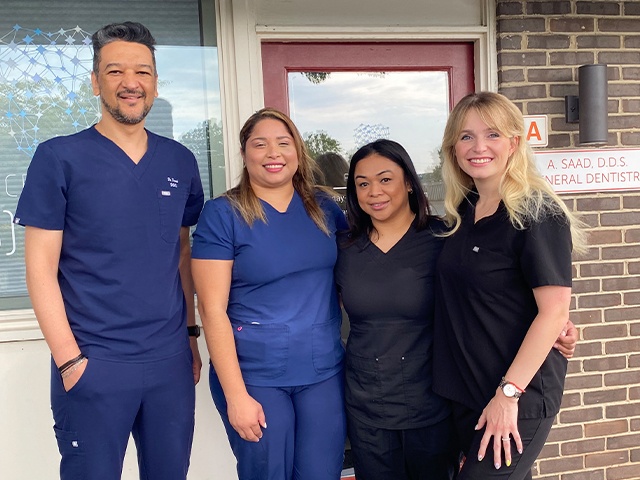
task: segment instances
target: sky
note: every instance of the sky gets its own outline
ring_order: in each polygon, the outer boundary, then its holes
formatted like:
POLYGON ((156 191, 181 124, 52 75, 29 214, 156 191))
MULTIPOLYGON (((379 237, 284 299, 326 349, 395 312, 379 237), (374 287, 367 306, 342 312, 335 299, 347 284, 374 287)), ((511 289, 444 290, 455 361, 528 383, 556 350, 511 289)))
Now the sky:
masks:
POLYGON ((311 83, 302 73, 289 73, 290 110, 292 118, 302 133, 325 131, 343 146, 343 154, 352 153, 355 148, 368 141, 374 140, 380 126, 389 138, 402 144, 410 155, 419 172, 429 172, 437 163, 436 151, 440 146, 449 108, 447 77, 445 72, 331 72, 326 80, 318 84, 311 83), (362 124, 375 132, 371 138, 360 138, 360 144, 355 137, 358 132, 362 133, 362 124))

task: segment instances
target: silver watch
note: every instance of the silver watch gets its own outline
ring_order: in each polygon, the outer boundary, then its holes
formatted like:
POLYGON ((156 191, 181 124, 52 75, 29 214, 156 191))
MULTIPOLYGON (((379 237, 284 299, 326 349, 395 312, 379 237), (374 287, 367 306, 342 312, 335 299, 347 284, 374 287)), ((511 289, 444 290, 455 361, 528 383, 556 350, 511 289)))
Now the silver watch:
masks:
POLYGON ((523 392, 518 389, 515 385, 507 380, 503 376, 499 385, 503 393, 506 397, 511 398, 519 399, 523 392))

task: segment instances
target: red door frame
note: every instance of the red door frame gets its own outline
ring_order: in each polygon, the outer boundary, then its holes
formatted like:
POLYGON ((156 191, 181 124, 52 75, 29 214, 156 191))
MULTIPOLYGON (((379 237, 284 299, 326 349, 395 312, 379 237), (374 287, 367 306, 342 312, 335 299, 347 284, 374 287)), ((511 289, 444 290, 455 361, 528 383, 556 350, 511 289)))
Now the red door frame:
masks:
POLYGON ((262 62, 265 106, 274 107, 288 113, 289 109, 287 76, 289 72, 374 71, 448 71, 450 98, 450 109, 465 95, 475 91, 474 74, 474 46, 472 42, 352 42, 348 43, 326 42, 320 43, 294 42, 290 43, 274 42, 262 42, 262 62))

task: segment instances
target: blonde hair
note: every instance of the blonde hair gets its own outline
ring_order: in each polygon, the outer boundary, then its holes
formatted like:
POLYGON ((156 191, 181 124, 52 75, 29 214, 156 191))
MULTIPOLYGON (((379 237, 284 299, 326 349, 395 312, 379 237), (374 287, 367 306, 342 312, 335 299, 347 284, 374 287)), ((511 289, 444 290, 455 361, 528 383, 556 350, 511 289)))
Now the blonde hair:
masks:
MULTIPOLYGON (((283 123, 293 139, 298 159, 298 168, 292 179, 294 188, 301 198, 306 212, 319 229, 328 235, 330 233, 328 229, 325 215, 316 198, 316 179, 320 174, 319 168, 308 152, 301 135, 292 120, 285 114, 273 108, 263 108, 248 118, 239 134, 241 151, 244 156, 246 144, 257 124, 264 119, 274 119, 283 123)), ((249 174, 245 166, 242 172, 241 178, 238 185, 224 194, 234 208, 250 227, 257 220, 267 223, 267 218, 261 203, 251 187, 249 174)))
POLYGON ((456 160, 455 149, 468 114, 473 109, 486 125, 509 138, 518 138, 515 149, 508 161, 499 186, 499 194, 506 209, 510 220, 515 228, 522 229, 532 221, 537 221, 548 215, 564 214, 570 224, 573 250, 578 253, 586 252, 586 238, 585 225, 568 208, 562 199, 555 193, 550 185, 539 173, 535 164, 533 153, 524 137, 524 122, 522 114, 515 104, 501 94, 490 92, 480 92, 467 95, 454 107, 447 121, 443 138, 442 151, 444 158, 442 173, 445 186, 445 221, 451 230, 446 235, 451 235, 459 228, 461 220, 458 208, 474 186, 473 179, 460 168, 456 160))

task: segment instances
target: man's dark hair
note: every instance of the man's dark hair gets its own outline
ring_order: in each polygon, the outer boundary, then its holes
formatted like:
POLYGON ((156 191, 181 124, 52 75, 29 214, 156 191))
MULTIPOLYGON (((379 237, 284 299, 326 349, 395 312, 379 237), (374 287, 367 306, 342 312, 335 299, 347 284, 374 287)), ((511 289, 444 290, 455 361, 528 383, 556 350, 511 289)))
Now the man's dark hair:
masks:
POLYGON ((123 41, 141 44, 149 48, 152 56, 154 69, 156 68, 155 51, 155 47, 156 42, 154 38, 146 27, 140 23, 126 21, 128 22, 110 24, 103 27, 97 31, 92 35, 93 57, 93 70, 96 75, 99 73, 100 53, 103 46, 115 41, 123 41))

